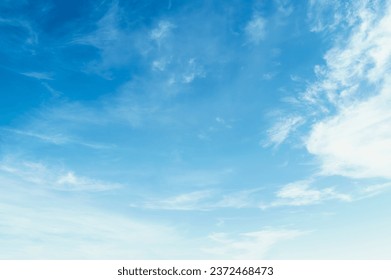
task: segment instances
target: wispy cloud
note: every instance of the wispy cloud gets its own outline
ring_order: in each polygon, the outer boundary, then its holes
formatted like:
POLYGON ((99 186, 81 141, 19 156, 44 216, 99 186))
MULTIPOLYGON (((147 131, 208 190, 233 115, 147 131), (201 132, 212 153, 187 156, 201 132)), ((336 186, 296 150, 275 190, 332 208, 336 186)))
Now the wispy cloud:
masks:
POLYGON ((261 187, 262 188, 257 188, 245 189, 228 193, 223 194, 218 200, 215 204, 215 208, 229 208, 233 209, 252 208, 257 208, 260 200, 262 196, 266 196, 266 189, 261 187))
POLYGON ((205 73, 202 67, 202 66, 199 65, 194 58, 191 58, 187 63, 185 72, 182 76, 182 82, 186 84, 191 83, 194 79, 199 78, 201 78, 205 76, 205 73))
MULTIPOLYGON (((110 149, 115 147, 115 145, 98 143, 81 139, 77 139, 76 137, 70 135, 67 131, 67 129, 63 130, 55 130, 51 132, 43 133, 37 132, 38 129, 32 130, 15 129, 7 128, 1 128, 0 131, 6 132, 3 134, 7 136, 8 139, 14 139, 18 136, 23 139, 25 138, 27 139, 26 143, 32 144, 35 142, 31 140, 38 140, 38 142, 51 144, 56 145, 76 145, 93 149, 110 149)), ((37 124, 38 126, 43 124, 37 124)))
POLYGON ((52 73, 42 72, 23 72, 22 75, 33 78, 40 80, 53 80, 53 75, 52 73))
POLYGON ((70 140, 69 138, 63 135, 59 134, 43 134, 31 131, 26 131, 17 129, 3 128, 2 129, 2 130, 7 132, 8 133, 14 133, 18 135, 36 138, 42 141, 59 145, 64 144, 69 142, 70 140))
POLYGON ((59 175, 56 181, 54 182, 57 189, 63 190, 68 191, 66 190, 75 191, 107 191, 123 187, 119 184, 115 183, 109 183, 93 179, 86 177, 77 176, 73 171, 69 171, 64 174, 59 175))
POLYGON ((150 38, 160 44, 164 38, 168 36, 171 31, 171 30, 175 28, 175 25, 172 23, 166 20, 163 20, 158 23, 157 27, 153 29, 150 33, 150 38))
POLYGON ((297 238, 306 234, 308 234, 308 232, 296 230, 278 229, 266 229, 258 231, 237 234, 217 233, 212 234, 208 237, 217 244, 203 250, 218 259, 224 259, 228 256, 230 256, 234 259, 266 259, 270 250, 275 244, 297 238))
POLYGON ((275 0, 274 2, 276 3, 279 14, 285 17, 291 15, 294 10, 293 6, 290 0, 275 0))
POLYGON ((285 118, 284 118, 274 124, 267 132, 268 137, 268 141, 264 144, 265 147, 273 145, 276 147, 280 145, 287 139, 290 134, 291 133, 297 129, 302 123, 303 125, 304 120, 302 117, 298 116, 293 116, 285 118))
POLYGON ((322 173, 328 175, 341 175, 356 178, 383 177, 390 178, 391 155, 391 117, 389 108, 391 107, 391 97, 389 89, 391 84, 391 77, 387 66, 391 60, 391 51, 388 47, 391 42, 391 5, 388 4, 384 9, 383 17, 379 17, 369 8, 364 5, 361 9, 355 12, 360 16, 361 21, 359 25, 355 27, 349 37, 340 42, 325 55, 326 65, 317 69, 319 81, 311 85, 305 95, 305 99, 322 107, 327 106, 337 112, 315 123, 306 141, 306 146, 309 152, 317 157, 321 164, 322 173))
POLYGON ((262 17, 258 15, 254 15, 252 19, 247 23, 245 30, 245 32, 249 41, 250 42, 256 44, 260 43, 265 37, 266 33, 266 20, 262 17))
MULTIPOLYGON (((8 237, 0 239, 0 245, 2 249, 0 253, 0 259, 134 259, 173 258, 182 256, 180 252, 174 246, 183 239, 174 228, 161 224, 144 221, 117 214, 85 204, 74 198, 64 198, 43 193, 37 193, 24 185, 22 189, 16 188, 14 181, 5 194, 5 189, 0 189, 1 197, 0 226, 2 235, 8 237), (159 250, 145 250, 153 247, 159 248, 159 250)), ((3 186, 5 181, 0 174, 0 181, 3 186)))
POLYGON ((359 199, 371 197, 378 195, 391 190, 391 182, 387 182, 389 183, 375 184, 364 187, 363 186, 360 190, 360 196, 357 198, 359 199))
MULTIPOLYGON (((348 203, 353 203, 376 196, 384 194, 386 192, 391 190, 391 182, 386 182, 374 183, 362 182, 355 184, 349 184, 350 186, 344 186, 343 189, 341 185, 323 187, 320 178, 313 178, 307 180, 297 181, 278 187, 277 191, 274 192, 274 196, 267 196, 268 198, 258 196, 256 200, 252 200, 251 207, 258 207, 264 210, 269 210, 276 207, 307 207, 307 206, 323 204, 333 201, 348 203)), ((254 197, 254 195, 248 197, 254 197)))
POLYGON ((389 109, 391 105, 391 100, 387 90, 391 84, 384 88, 383 94, 366 101, 347 107, 336 116, 318 123, 313 128, 306 143, 308 151, 318 157, 321 161, 322 173, 326 175, 340 175, 357 178, 380 177, 391 178, 391 114, 389 109))
POLYGON ((60 191, 85 192, 93 192, 108 191, 120 188, 123 186, 116 183, 111 183, 89 178, 87 177, 77 175, 72 171, 59 168, 50 168, 44 164, 39 162, 33 162, 9 158, 5 158, 0 164, 0 170, 9 176, 13 177, 32 184, 41 189, 50 189, 60 191))
POLYGON ((166 68, 167 64, 169 64, 169 60, 168 60, 164 58, 159 58, 161 59, 154 60, 152 63, 152 69, 155 71, 164 71, 166 68))
POLYGON ((212 188, 181 193, 169 196, 159 195, 155 194, 155 198, 149 197, 145 197, 140 199, 139 203, 133 203, 129 206, 136 208, 158 210, 191 211, 214 211, 220 209, 256 209, 269 210, 279 207, 307 207, 313 205, 325 204, 327 202, 334 201, 346 203, 353 203, 364 199, 383 194, 391 189, 391 185, 389 182, 381 183, 361 183, 348 187, 345 186, 344 191, 341 191, 341 186, 325 186, 319 183, 320 179, 313 178, 311 179, 292 182, 278 187, 274 192, 272 188, 267 188, 263 187, 243 189, 234 191, 224 191, 218 188, 212 188))
POLYGON ((111 70, 128 64, 133 56, 134 56, 135 36, 131 31, 121 27, 121 22, 123 22, 122 11, 118 3, 119 2, 114 2, 105 14, 96 24, 96 29, 92 32, 74 39, 73 43, 92 46, 99 50, 100 54, 100 59, 91 62, 86 69, 89 72, 99 74, 108 79, 112 79, 111 70))
POLYGON ((53 97, 59 97, 63 94, 61 92, 55 89, 46 82, 42 82, 41 84, 47 89, 52 96, 53 97))
MULTIPOLYGON (((274 245, 283 242, 299 237, 308 233, 300 230, 272 229, 264 229, 236 234, 230 233, 212 233, 207 236, 184 236, 177 228, 161 223, 151 222, 147 220, 120 214, 90 205, 87 201, 71 197, 58 196, 58 193, 39 191, 24 180, 25 176, 30 178, 31 174, 23 173, 23 180, 19 177, 12 178, 4 175, 9 171, 4 171, 4 164, 0 173, 0 184, 13 187, 0 189, 1 206, 4 211, 0 211, 0 225, 2 233, 10 237, 0 241, 1 248, 0 259, 141 259, 173 259, 177 258, 186 259, 200 258, 205 259, 259 259, 267 257, 274 245)), ((60 184, 79 184, 81 179, 69 172, 58 178, 60 184)), ((194 193, 193 197, 187 196, 178 197, 175 203, 180 203, 198 200, 208 193, 194 193)), ((40 173, 47 168, 41 164, 33 163, 21 163, 35 173, 40 173)))
POLYGON ((311 32, 325 32, 335 31, 336 28, 340 27, 348 27, 352 26, 358 22, 360 15, 357 11, 360 11, 364 6, 368 7, 372 5, 375 6, 380 2, 376 1, 368 1, 364 0, 356 1, 343 1, 343 2, 335 0, 326 1, 320 0, 309 0, 308 3, 307 17, 310 25, 311 32))
POLYGON ((308 87, 305 98, 319 102, 326 100, 336 106, 342 107, 360 98, 379 94, 379 87, 372 89, 376 92, 370 95, 364 85, 371 87, 372 83, 386 80, 388 76, 386 66, 390 58, 390 50, 386 47, 391 39, 389 34, 390 6, 388 5, 384 7, 376 5, 372 8, 369 4, 350 11, 359 19, 359 23, 355 25, 350 34, 345 35, 345 40, 336 40, 334 45, 325 55, 325 65, 317 65, 314 69, 319 80, 308 87), (380 13, 379 9, 383 9, 384 13, 380 13), (378 16, 380 14, 384 16, 378 16))
MULTIPOLYGON (((1 52, 5 59, 1 71, 7 79, 1 85, 3 100, 0 161, 0 234, 6 238, 0 241, 0 257, 55 258, 269 258, 275 247, 278 256, 293 255, 299 247, 306 253, 328 233, 341 234, 340 224, 347 223, 352 230, 372 224, 371 219, 361 225, 345 211, 382 217, 390 190, 391 105, 390 48, 390 6, 386 1, 309 1, 308 5, 288 0, 258 1, 240 5, 235 1, 228 1, 222 6, 180 1, 171 7, 138 1, 104 1, 71 6, 76 9, 65 13, 59 2, 50 6, 31 3, 23 8, 11 8, 17 19, 0 19, 3 46, 1 52), (302 241, 306 228, 317 230, 318 225, 322 232, 302 241), (273 112, 273 116, 264 121, 260 117, 261 112, 273 112), (325 54, 323 64, 319 54, 325 47, 332 46, 325 54), (312 74, 307 71, 318 61, 312 74), (331 212, 336 213, 332 218, 324 215, 331 212), (259 144, 260 130, 264 140, 259 144)), ((373 238, 363 233, 363 242, 373 238)), ((379 217, 373 228, 383 223, 379 217)))
POLYGON ((208 210, 208 206, 205 202, 205 200, 210 198, 212 193, 211 191, 206 190, 204 191, 196 191, 179 195, 165 199, 159 200, 152 200, 148 201, 143 205, 134 205, 134 207, 142 207, 148 209, 170 210, 174 210, 187 211, 192 210, 201 211, 208 210))
POLYGON ((288 184, 280 188, 276 193, 276 200, 268 204, 262 204, 261 208, 265 209, 270 207, 283 206, 301 206, 317 204, 321 203, 328 200, 338 200, 348 202, 352 201, 352 197, 348 194, 339 193, 332 188, 316 188, 312 187, 309 181, 299 181, 292 183, 288 184))
MULTIPOLYGON (((21 42, 27 45, 34 45, 38 44, 39 40, 39 38, 38 34, 34 29, 32 25, 29 21, 23 19, 13 18, 8 18, 0 17, 0 26, 2 25, 6 25, 15 27, 15 28, 19 29, 18 38, 21 42)), ((23 45, 22 48, 24 47, 23 45)))
POLYGON ((234 209, 259 208, 260 198, 265 192, 265 188, 258 188, 246 189, 238 191, 223 192, 221 189, 215 188, 210 188, 202 190, 182 193, 164 198, 158 198, 154 199, 148 198, 144 202, 137 204, 133 204, 130 206, 149 209, 153 209, 185 211, 210 211, 218 209, 227 208, 234 209))

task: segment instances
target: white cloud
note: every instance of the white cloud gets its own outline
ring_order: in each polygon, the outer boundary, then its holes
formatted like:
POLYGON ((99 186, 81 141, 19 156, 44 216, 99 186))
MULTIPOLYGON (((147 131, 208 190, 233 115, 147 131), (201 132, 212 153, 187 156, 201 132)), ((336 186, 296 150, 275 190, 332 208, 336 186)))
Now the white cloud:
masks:
POLYGON ((364 187, 360 190, 360 196, 357 198, 360 199, 375 196, 383 193, 391 189, 391 182, 387 182, 389 183, 377 184, 376 184, 364 187))
POLYGON ((190 58, 185 65, 185 69, 183 74, 182 75, 182 82, 186 84, 193 82, 193 80, 197 78, 201 78, 205 77, 205 72, 202 66, 198 63, 197 62, 195 58, 190 58))
POLYGON ((264 39, 266 32, 266 21, 263 17, 256 15, 250 20, 246 26, 245 30, 248 40, 253 43, 257 44, 262 40, 264 39))
MULTIPOLYGON (((11 181, 11 185, 7 185, 8 191, 1 189, 0 233, 2 237, 0 241, 0 259, 141 259, 175 258, 181 255, 177 246, 183 240, 173 228, 160 224, 143 221, 80 204, 79 200, 70 198, 66 199, 43 193, 38 194, 25 186, 15 189, 16 183, 11 181), (160 250, 153 250, 154 246, 160 250)), ((0 183, 3 187, 5 182, 0 176, 0 183)))
POLYGON ((171 31, 175 26, 175 25, 168 21, 167 21, 164 20, 159 22, 157 27, 152 30, 150 34, 151 39, 156 41, 159 45, 164 38, 168 36, 171 31))
MULTIPOLYGON (((212 193, 211 191, 195 191, 193 192, 178 195, 168 198, 164 199, 152 200, 145 202, 141 207, 149 209, 174 210, 188 211, 193 210, 200 211, 209 210, 207 203, 206 205, 204 201, 211 197, 212 193)), ((133 205, 136 207, 140 207, 140 205, 133 205)))
POLYGON ((340 1, 328 1, 310 0, 308 3, 308 11, 307 16, 310 22, 310 30, 313 32, 320 32, 324 30, 328 27, 334 27, 338 24, 341 19, 337 9, 340 5, 340 1), (328 12, 335 16, 329 17, 331 16, 327 17, 323 14, 328 14, 328 12))
POLYGON ((53 183, 57 190, 58 189, 66 191, 107 191, 123 187, 116 183, 109 183, 101 181, 75 175, 73 171, 68 171, 57 176, 57 180, 53 183))
POLYGON ((227 120, 221 117, 216 117, 215 120, 219 125, 227 129, 231 129, 233 127, 231 123, 233 122, 228 120, 227 120))
POLYGON ((28 21, 21 19, 16 19, 8 18, 10 19, 0 17, 0 25, 8 25, 13 26, 19 29, 21 31, 16 33, 23 39, 23 43, 27 44, 28 45, 34 45, 38 44, 39 38, 38 34, 33 28, 32 24, 28 21))
POLYGON ((25 72, 20 74, 22 74, 22 75, 33 78, 40 80, 53 80, 53 75, 52 73, 40 72, 25 72))
POLYGON ((266 144, 263 146, 269 146, 271 145, 278 146, 283 143, 294 130, 303 123, 304 119, 302 117, 298 116, 292 116, 283 119, 274 124, 274 126, 270 128, 267 132, 268 136, 268 140, 266 144))
POLYGON ((275 244, 296 238, 306 234, 307 232, 295 230, 277 229, 267 229, 259 231, 243 233, 235 235, 224 233, 214 233, 208 237, 218 245, 212 245, 208 248, 204 248, 204 251, 218 259, 225 259, 229 257, 233 259, 263 259, 267 258, 269 251, 275 244))
POLYGON ((63 191, 90 192, 107 191, 120 188, 122 187, 119 183, 111 183, 76 175, 73 171, 69 171, 58 168, 49 168, 44 163, 19 160, 11 158, 5 158, 0 164, 0 171, 7 175, 32 184, 39 189, 47 189, 63 191))
MULTIPOLYGON (((72 43, 92 46, 99 50, 100 54, 100 59, 90 62, 85 70, 102 75, 105 79, 112 79, 112 76, 110 72, 113 68, 118 68, 127 65, 137 51, 137 38, 140 36, 131 31, 126 29, 121 25, 127 19, 123 15, 122 11, 117 3, 114 3, 100 20, 96 24, 96 29, 92 32, 86 35, 76 38, 72 43)), ((144 45, 144 50, 146 49, 144 45)))
POLYGON ((278 13, 282 16, 285 17, 287 17, 292 14, 293 10, 294 10, 292 4, 290 0, 276 0, 274 1, 277 6, 278 13))
POLYGON ((314 32, 333 31, 343 23, 347 26, 351 26, 357 22, 358 18, 355 12, 357 10, 368 3, 370 1, 349 1, 327 0, 309 0, 308 3, 308 7, 307 16, 310 26, 310 31, 314 32))
POLYGON ((152 63, 152 69, 155 71, 164 71, 166 67, 168 62, 164 59, 160 59, 158 60, 154 60, 152 63))
POLYGON ((43 134, 31 131, 26 131, 18 129, 10 129, 2 128, 2 130, 24 136, 36 138, 42 141, 58 145, 64 144, 69 142, 70 140, 69 138, 61 134, 43 134))
MULTIPOLYGON (((58 131, 57 133, 55 130, 52 132, 46 131, 46 133, 40 133, 35 131, 41 129, 29 130, 15 129, 5 128, 1 128, 0 131, 6 131, 9 138, 12 134, 28 138, 25 143, 32 144, 32 138, 39 140, 41 142, 57 145, 61 145, 74 144, 81 146, 86 147, 93 149, 109 149, 114 147, 114 145, 109 145, 87 141, 86 141, 72 137, 66 133, 58 131)), ((13 140, 15 140, 15 136, 12 136, 13 140)))
MULTIPOLYGON (((147 221, 144 216, 141 220, 136 217, 117 213, 100 206, 99 209, 91 204, 89 200, 80 199, 79 195, 64 196, 43 188, 34 188, 31 182, 26 182, 24 175, 32 176, 26 173, 21 176, 11 177, 4 169, 0 173, 0 223, 1 245, 0 259, 156 259, 210 259, 217 258, 222 259, 239 258, 248 259, 265 257, 275 243, 301 236, 304 232, 293 230, 276 230, 270 229, 240 234, 211 234, 208 239, 204 234, 199 235, 185 236, 176 228, 167 224, 147 221)), ((80 184, 80 178, 71 173, 66 173, 58 179, 60 184, 80 184)), ((192 197, 188 195, 179 196, 175 199, 175 203, 182 203, 197 200, 208 194, 194 193, 192 197)), ((25 163, 36 173, 45 172, 46 168, 43 164, 25 163)))
MULTIPOLYGON (((340 192, 337 187, 317 187, 317 181, 313 179, 306 180, 289 183, 281 187, 275 192, 275 196, 271 201, 259 203, 259 199, 250 203, 253 208, 255 204, 260 208, 264 210, 271 208, 278 207, 294 206, 294 207, 314 205, 320 204, 329 201, 337 201, 351 203, 381 194, 391 189, 391 182, 381 183, 374 183, 370 184, 362 182, 355 184, 350 184, 344 187, 348 190, 344 192, 340 192)), ((252 195, 247 197, 250 198, 254 196, 252 195)))
POLYGON ((265 73, 262 75, 262 79, 265 80, 272 80, 276 75, 276 73, 274 72, 267 72, 269 73, 265 73))
POLYGON ((322 173, 328 175, 340 175, 357 178, 380 177, 391 178, 391 96, 388 91, 391 85, 384 88, 385 93, 365 101, 350 106, 341 110, 337 116, 325 120, 317 123, 313 128, 308 138, 306 143, 308 151, 318 157, 321 162, 322 168, 322 173))
MULTIPOLYGON (((245 208, 259 208, 260 195, 263 194, 264 188, 258 188, 244 189, 237 191, 222 191, 221 189, 208 187, 210 188, 207 189, 185 192, 171 196, 165 197, 157 197, 153 199, 149 197, 140 203, 130 205, 133 207, 137 207, 151 209, 156 209, 186 211, 209 211, 217 209, 226 208, 236 209, 245 208)), ((175 186, 175 182, 174 184, 168 184, 172 187, 175 186)), ((189 186, 187 183, 185 186, 189 186)))
POLYGON ((305 95, 305 99, 324 108, 328 106, 333 108, 336 114, 316 122, 308 136, 306 146, 309 152, 317 157, 321 164, 321 173, 328 175, 341 175, 356 178, 365 178, 376 177, 391 178, 391 91, 391 76, 389 70, 389 66, 391 62, 391 49, 387 46, 391 45, 391 3, 386 6, 380 13, 381 5, 376 8, 363 6, 355 12, 361 19, 360 23, 353 28, 352 34, 341 41, 336 41, 336 45, 325 55, 326 65, 318 69, 319 81, 311 86, 305 95))
MULTIPOLYGON (((361 86, 364 84, 370 87, 376 82, 380 82, 388 77, 387 66, 390 62, 391 50, 387 47, 391 42, 391 10, 390 5, 384 8, 384 12, 380 11, 381 7, 374 11, 364 5, 364 6, 351 11, 356 17, 360 19, 360 23, 354 26, 351 33, 335 40, 335 45, 325 54, 326 65, 322 66, 316 65, 314 70, 320 80, 310 86, 305 96, 306 100, 312 100, 315 102, 321 102, 324 98, 329 102, 336 106, 343 106, 357 100, 353 99, 361 96, 375 95, 371 92, 368 92, 368 88, 361 86), (384 13, 383 18, 378 15, 384 13)), ((378 90, 374 89, 376 94, 378 90)))
POLYGON ((44 82, 40 83, 50 92, 53 97, 58 97, 62 95, 63 94, 59 91, 50 86, 48 83, 44 82))
POLYGON ((114 3, 102 18, 96 23, 97 29, 92 33, 83 38, 78 38, 75 42, 80 43, 89 44, 95 47, 104 51, 107 47, 108 48, 114 44, 116 40, 120 40, 123 35, 121 31, 118 26, 120 18, 120 10, 118 4, 114 3))
POLYGON ((219 198, 214 207, 219 208, 234 208, 238 209, 243 208, 257 208, 260 200, 260 195, 263 194, 264 188, 254 188, 250 189, 246 189, 229 193, 225 193, 221 198, 219 198))
POLYGON ((217 188, 185 192, 171 196, 151 198, 145 198, 139 203, 132 203, 131 207, 159 210, 194 211, 211 211, 224 208, 231 209, 261 209, 265 210, 270 208, 292 206, 296 207, 320 204, 328 201, 351 202, 357 201, 367 197, 378 195, 389 189, 389 183, 372 184, 368 185, 363 183, 353 188, 351 187, 344 192, 339 191, 336 187, 332 186, 328 187, 321 187, 317 186, 318 182, 313 179, 293 182, 282 186, 274 193, 274 197, 270 197, 270 193, 265 187, 244 189, 237 191, 223 191, 217 188))
POLYGON ((351 195, 336 192, 333 188, 315 188, 311 187, 311 182, 307 181, 300 181, 288 184, 279 189, 279 190, 276 194, 276 199, 269 204, 262 204, 260 208, 266 209, 270 207, 283 206, 301 206, 317 204, 321 203, 327 200, 338 200, 348 202, 352 201, 351 195))

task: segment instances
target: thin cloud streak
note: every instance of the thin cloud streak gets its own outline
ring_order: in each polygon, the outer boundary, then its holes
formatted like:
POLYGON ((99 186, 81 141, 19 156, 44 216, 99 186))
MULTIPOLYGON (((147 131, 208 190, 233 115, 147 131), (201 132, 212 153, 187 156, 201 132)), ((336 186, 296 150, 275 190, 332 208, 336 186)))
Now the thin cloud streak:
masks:
POLYGON ((54 80, 53 75, 52 73, 40 72, 25 72, 20 74, 22 74, 22 75, 33 78, 40 80, 54 80))
POLYGON ((265 229, 261 231, 242 233, 235 235, 220 232, 212 234, 208 237, 219 245, 202 249, 207 253, 212 255, 217 259, 224 259, 228 256, 232 256, 233 259, 263 259, 267 258, 269 251, 275 244, 300 237, 310 233, 305 231, 281 229, 265 229))
POLYGON ((97 180, 86 177, 76 175, 73 171, 68 170, 64 170, 60 168, 51 168, 39 162, 34 162, 18 160, 7 158, 0 162, 0 170, 9 176, 13 177, 32 184, 39 188, 68 192, 97 192, 110 191, 124 187, 117 183, 111 183, 97 180))
POLYGON ((291 116, 293 117, 289 117, 282 119, 282 120, 275 123, 267 132, 268 137, 268 141, 263 145, 266 147, 273 145, 275 147, 277 147, 283 143, 290 135, 293 132, 301 125, 304 123, 304 119, 302 117, 298 116, 291 116))

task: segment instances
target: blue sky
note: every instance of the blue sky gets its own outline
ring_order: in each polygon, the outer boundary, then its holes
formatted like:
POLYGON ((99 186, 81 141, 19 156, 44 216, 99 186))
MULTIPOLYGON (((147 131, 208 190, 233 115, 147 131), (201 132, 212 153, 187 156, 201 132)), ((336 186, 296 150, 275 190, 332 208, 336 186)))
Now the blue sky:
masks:
POLYGON ((287 0, 239 1, 96 1, 0 0, 0 238, 0 259, 391 259, 391 114, 391 5, 385 1, 292 1, 287 0))

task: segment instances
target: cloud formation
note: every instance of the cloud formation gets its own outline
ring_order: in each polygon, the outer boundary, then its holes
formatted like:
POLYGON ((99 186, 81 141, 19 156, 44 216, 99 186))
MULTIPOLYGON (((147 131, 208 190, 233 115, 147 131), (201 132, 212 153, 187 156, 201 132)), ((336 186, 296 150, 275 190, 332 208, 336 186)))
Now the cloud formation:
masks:
POLYGON ((282 187, 277 191, 276 196, 276 200, 272 202, 268 205, 261 205, 261 208, 265 209, 269 207, 284 206, 301 206, 318 204, 324 202, 328 200, 338 200, 348 202, 352 201, 352 197, 348 194, 344 194, 336 192, 333 188, 316 188, 312 186, 309 181, 300 181, 298 182, 290 183, 282 187))
POLYGON ((217 259, 224 259, 228 256, 230 256, 234 259, 240 259, 244 260, 255 259, 263 259, 267 258, 270 249, 277 243, 296 238, 297 238, 306 234, 308 232, 295 230, 277 229, 266 229, 261 231, 242 233, 235 235, 224 233, 215 233, 210 235, 209 238, 218 244, 217 246, 212 246, 209 248, 204 248, 204 251, 212 255, 217 259))
POLYGON ((255 15, 247 24, 245 30, 247 36, 249 41, 252 43, 257 44, 261 42, 265 37, 266 31, 266 20, 262 17, 258 15, 255 15))
POLYGON ((39 189, 49 189, 67 192, 97 192, 114 190, 122 187, 121 184, 105 182, 77 175, 72 171, 63 170, 60 168, 50 168, 39 162, 33 162, 9 158, 5 158, 0 164, 0 171, 10 176, 32 184, 39 189))
POLYGON ((268 142, 263 146, 267 146, 274 145, 274 147, 278 147, 280 145, 288 138, 290 134, 296 130, 302 123, 303 125, 304 120, 302 117, 298 116, 293 116, 291 117, 283 118, 283 119, 277 122, 267 131, 268 137, 268 142))
POLYGON ((25 72, 20 74, 22 74, 22 75, 33 78, 40 80, 53 80, 53 77, 51 73, 41 72, 25 72))
POLYGON ((391 51, 388 47, 391 42, 391 6, 389 3, 385 8, 384 15, 379 19, 374 12, 365 6, 356 12, 361 18, 361 23, 355 27, 349 37, 330 50, 325 56, 326 65, 317 69, 319 81, 310 86, 304 97, 323 108, 334 108, 335 113, 315 123, 307 138, 306 143, 307 150, 318 158, 321 164, 321 173, 327 175, 341 175, 356 178, 367 178, 376 177, 391 178, 391 116, 390 112, 391 102, 390 86, 391 76, 387 67, 391 62, 391 51))
MULTIPOLYGON (((1 257, 56 258, 242 258, 295 257, 299 251, 310 255, 325 256, 314 252, 313 243, 328 249, 339 237, 357 234, 362 240, 350 243, 356 247, 374 239, 365 230, 380 227, 387 233, 388 223, 381 218, 389 213, 390 177, 390 47, 390 6, 386 1, 310 1, 305 3, 286 0, 237 2, 228 0, 222 5, 212 5, 209 0, 172 2, 156 1, 51 1, 31 1, 25 6, 2 1, 0 57, 2 61, 0 72, 4 82, 0 83, 0 210, 1 257), (259 145, 260 133, 267 139, 259 145), (352 219, 364 215, 369 219, 352 219)), ((382 250, 384 240, 380 238, 375 248, 382 250)))

